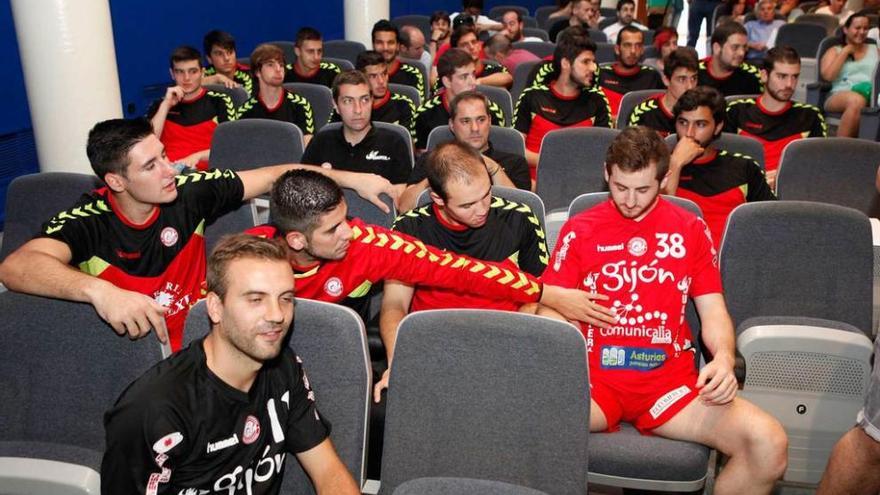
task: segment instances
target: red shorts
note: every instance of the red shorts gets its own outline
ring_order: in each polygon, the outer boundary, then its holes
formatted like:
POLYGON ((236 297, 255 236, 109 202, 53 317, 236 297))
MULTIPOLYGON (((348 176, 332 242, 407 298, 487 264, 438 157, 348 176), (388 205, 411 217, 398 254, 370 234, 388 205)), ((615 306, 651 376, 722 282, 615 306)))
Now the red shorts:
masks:
POLYGON ((621 420, 632 424, 644 435, 668 421, 698 396, 698 391, 695 387, 698 375, 694 365, 693 356, 689 351, 660 368, 649 372, 625 373, 630 377, 636 375, 638 379, 623 378, 624 374, 618 371, 609 371, 590 367, 591 397, 600 408, 606 417, 609 432, 618 431, 621 420))

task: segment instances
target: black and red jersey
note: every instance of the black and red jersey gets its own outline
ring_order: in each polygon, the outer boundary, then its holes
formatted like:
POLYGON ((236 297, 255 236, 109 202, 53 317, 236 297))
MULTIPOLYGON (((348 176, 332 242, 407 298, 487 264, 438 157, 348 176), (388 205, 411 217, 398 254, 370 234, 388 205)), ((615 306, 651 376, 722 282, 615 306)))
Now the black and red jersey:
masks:
MULTIPOLYGON (((435 127, 448 126, 450 117, 450 104, 447 92, 443 89, 424 103, 416 110, 414 127, 415 131, 415 144, 417 148, 424 149, 427 145, 427 139, 430 133, 435 127)), ((505 126, 505 117, 503 112, 497 104, 490 100, 488 111, 492 125, 505 126)))
POLYGON ((286 64, 285 71, 284 83, 288 83, 295 82, 317 84, 332 88, 332 83, 336 76, 341 72, 341 68, 333 62, 321 61, 318 68, 309 73, 300 73, 296 64, 286 64))
MULTIPOLYGON (((492 196, 486 224, 481 227, 473 228, 461 225, 453 225, 444 220, 434 203, 414 209, 398 217, 392 228, 445 251, 466 255, 476 259, 495 262, 512 270, 518 269, 539 277, 547 265, 548 257, 544 234, 539 221, 529 206, 492 196)), ((464 293, 460 288, 451 289, 443 288, 420 287, 415 290, 411 305, 411 311, 450 308, 467 308, 508 310, 515 311, 521 304, 506 300, 464 293)))
MULTIPOLYGON (((407 235, 374 225, 369 225, 358 219, 348 221, 353 233, 351 243, 345 257, 339 260, 322 261, 307 267, 294 266, 297 297, 337 303, 347 299, 346 305, 350 304, 352 299, 362 298, 368 294, 373 284, 390 278, 409 284, 451 289, 472 294, 512 301, 521 304, 538 301, 541 297, 542 285, 534 276, 493 263, 481 261, 437 249, 407 235)), ((269 238, 281 235, 280 231, 272 225, 263 225, 247 230, 250 234, 269 238)))
MULTIPOLYGON (((252 95, 254 87, 253 82, 253 78, 251 74, 249 66, 237 63, 235 67, 235 71, 232 79, 237 83, 250 95, 252 95)), ((218 74, 214 66, 210 66, 205 69, 205 75, 208 76, 218 74)))
MULTIPOLYGON (((179 160, 197 152, 209 149, 214 131, 219 123, 234 120, 236 113, 233 101, 228 95, 202 88, 199 94, 195 99, 188 101, 182 101, 169 109, 160 138, 165 147, 166 154, 171 161, 179 160)), ((154 117, 162 102, 161 98, 154 103, 148 113, 149 118, 154 117)), ((197 165, 200 170, 207 169, 209 163, 202 161, 197 165)))
POLYGON ((608 100, 613 115, 617 115, 624 94, 632 91, 654 89, 664 89, 665 87, 658 71, 648 66, 637 66, 628 70, 618 63, 600 65, 597 76, 598 84, 608 100))
POLYGON ((248 100, 238 110, 238 119, 258 118, 275 120, 292 123, 298 126, 304 135, 309 135, 315 132, 314 115, 310 103, 302 96, 284 88, 282 96, 272 109, 264 102, 259 93, 248 100))
POLYGON ((667 108, 663 101, 665 93, 661 93, 655 96, 643 101, 633 109, 628 121, 628 126, 645 126, 654 129, 663 137, 675 133, 675 119, 671 109, 667 108))
POLYGON ((798 139, 809 137, 827 137, 827 127, 821 111, 816 106, 795 102, 788 102, 783 110, 776 112, 770 112, 762 104, 762 97, 736 100, 728 104, 725 130, 754 138, 763 143, 765 168, 768 171, 776 170, 783 150, 787 144, 798 139))
MULTIPOLYGON (((371 113, 371 122, 384 122, 397 124, 409 129, 411 136, 414 132, 414 117, 416 110, 414 103, 409 97, 388 90, 383 98, 379 99, 374 98, 371 113)), ((330 122, 341 122, 341 118, 338 113, 334 110, 331 115, 330 122)))
POLYGON ((217 170, 194 172, 177 177, 178 196, 173 202, 157 206, 144 224, 133 224, 119 209, 113 196, 106 187, 84 195, 72 208, 58 214, 43 225, 40 235, 66 243, 72 254, 71 263, 82 271, 108 281, 121 288, 148 295, 167 308, 165 316, 172 349, 180 349, 186 314, 191 306, 202 297, 202 285, 205 279, 206 261, 204 235, 205 227, 217 218, 241 205, 244 192, 242 182, 233 170, 217 170))
POLYGON ((765 179, 763 172, 755 161, 742 155, 715 150, 710 156, 699 158, 681 169, 677 193, 675 195, 694 201, 700 208, 709 227, 716 246, 720 246, 727 218, 733 209, 743 203, 776 199, 765 179))
POLYGON ((545 86, 552 80, 556 79, 557 76, 554 69, 552 59, 543 61, 535 65, 529 72, 525 88, 529 88, 535 86, 545 86))
POLYGON ((427 86, 422 71, 414 65, 395 59, 392 63, 388 64, 388 82, 391 83, 407 85, 416 88, 420 95, 426 95, 427 86))
POLYGON ((708 57, 700 61, 698 75, 698 85, 703 86, 709 86, 715 88, 725 96, 738 95, 747 95, 763 93, 763 85, 760 79, 760 72, 758 68, 748 62, 744 62, 738 67, 734 68, 731 74, 723 77, 718 75, 712 74, 710 67, 712 57, 708 57))
POLYGON ((514 128, 526 135, 526 146, 530 151, 539 152, 543 137, 550 131, 567 127, 609 127, 611 113, 608 101, 599 88, 585 88, 574 96, 564 96, 555 90, 556 81, 552 81, 546 86, 536 86, 526 89, 519 98, 515 114, 514 128))
POLYGON ((101 467, 101 490, 103 494, 173 495, 235 493, 258 495, 279 494, 288 453, 297 454, 315 447, 329 437, 330 425, 321 416, 316 408, 312 391, 300 360, 289 347, 284 347, 279 356, 263 363, 249 391, 244 392, 226 383, 208 368, 202 339, 151 368, 125 390, 104 417, 107 445, 101 467))

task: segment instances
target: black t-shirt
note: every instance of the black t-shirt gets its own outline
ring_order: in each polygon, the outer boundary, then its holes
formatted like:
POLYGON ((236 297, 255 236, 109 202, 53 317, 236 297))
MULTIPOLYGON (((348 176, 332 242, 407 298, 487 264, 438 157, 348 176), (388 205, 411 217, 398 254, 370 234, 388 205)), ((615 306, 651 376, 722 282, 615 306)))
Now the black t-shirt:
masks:
POLYGON ((815 106, 791 101, 781 112, 770 112, 761 105, 761 97, 735 100, 728 105, 725 130, 757 139, 763 144, 765 155, 765 168, 769 171, 777 169, 782 152, 786 145, 795 140, 807 137, 826 137, 827 129, 822 112, 815 106))
POLYGON ((298 126, 304 135, 314 134, 315 130, 314 116, 310 102, 300 95, 285 89, 282 97, 274 108, 269 108, 258 94, 252 97, 238 109, 238 119, 258 118, 275 120, 293 123, 298 126))
POLYGON ((675 132, 675 120, 671 110, 666 108, 663 102, 663 93, 643 101, 633 109, 628 121, 628 126, 645 126, 656 130, 661 136, 665 137, 675 132))
POLYGON ((407 85, 416 88, 421 95, 427 96, 427 86, 422 71, 414 65, 395 59, 388 67, 388 82, 390 83, 407 85))
MULTIPOLYGON (((488 148, 483 154, 496 161, 502 168, 513 183, 518 189, 531 190, 531 182, 528 164, 523 156, 495 149, 490 142, 488 148)), ((419 157, 408 180, 408 184, 416 184, 427 178, 425 167, 425 162, 428 154, 424 154, 419 157)))
POLYGON ((735 68, 731 74, 726 77, 717 77, 710 72, 711 56, 700 61, 698 75, 698 85, 703 86, 709 86, 714 88, 721 92, 724 96, 739 95, 758 94, 763 93, 763 86, 760 79, 760 72, 758 68, 747 62, 743 62, 739 67, 735 68))
POLYGON ((323 61, 319 65, 318 69, 309 74, 302 74, 298 72, 295 64, 286 64, 285 71, 284 83, 299 82, 317 84, 332 88, 332 84, 335 77, 341 72, 341 68, 336 63, 323 61))
MULTIPOLYGON (((250 95, 253 95, 254 83, 253 78, 251 75, 249 67, 240 64, 236 64, 236 69, 232 79, 243 87, 242 88, 250 95)), ((205 69, 205 75, 208 76, 218 74, 214 66, 210 66, 205 69)))
POLYGON ((129 386, 105 416, 105 425, 107 445, 101 468, 102 494, 155 494, 226 493, 275 494, 280 492, 286 453, 300 453, 315 447, 329 436, 330 426, 319 414, 300 360, 287 346, 277 358, 264 363, 248 394, 225 383, 207 367, 202 339, 154 366, 129 386))
POLYGON ((647 66, 640 66, 630 73, 617 63, 612 64, 602 64, 598 73, 598 84, 608 100, 614 115, 618 113, 623 96, 629 92, 638 90, 657 89, 665 88, 659 73, 654 68, 647 66))
POLYGON ((611 113, 608 102, 601 90, 597 88, 585 88, 574 96, 564 96, 554 89, 555 80, 547 86, 536 86, 526 89, 521 95, 517 105, 514 128, 526 135, 526 148, 534 152, 539 152, 542 139, 550 131, 567 127, 609 127, 611 113))
MULTIPOLYGON (((417 148, 424 149, 427 145, 427 140, 430 133, 435 127, 445 126, 449 124, 450 114, 447 92, 444 90, 436 94, 417 109, 415 116, 415 144, 417 148)), ((490 100, 488 110, 492 125, 505 126, 505 117, 503 112, 499 106, 490 100)))
POLYGON ((365 173, 372 173, 382 176, 394 184, 405 183, 411 172, 412 164, 407 145, 401 137, 391 131, 372 126, 362 141, 352 146, 345 139, 342 128, 316 134, 310 142, 303 155, 302 162, 306 164, 319 165, 325 162, 331 163, 334 169, 365 173))
MULTIPOLYGON (((411 99, 404 95, 394 93, 389 90, 381 100, 374 100, 371 112, 371 122, 382 122, 398 124, 408 129, 412 135, 414 131, 414 122, 415 106, 411 99)), ((335 110, 331 113, 330 122, 341 122, 341 118, 335 110)))
POLYGON ((178 196, 173 202, 158 206, 145 224, 135 225, 123 215, 106 187, 84 195, 73 207, 56 215, 43 225, 39 236, 55 239, 67 245, 72 253, 71 264, 86 273, 111 282, 116 286, 150 296, 167 308, 165 316, 173 350, 179 349, 186 315, 190 306, 199 299, 206 272, 204 229, 217 218, 241 205, 244 191, 240 178, 233 171, 216 169, 205 172, 194 172, 177 177, 178 196))

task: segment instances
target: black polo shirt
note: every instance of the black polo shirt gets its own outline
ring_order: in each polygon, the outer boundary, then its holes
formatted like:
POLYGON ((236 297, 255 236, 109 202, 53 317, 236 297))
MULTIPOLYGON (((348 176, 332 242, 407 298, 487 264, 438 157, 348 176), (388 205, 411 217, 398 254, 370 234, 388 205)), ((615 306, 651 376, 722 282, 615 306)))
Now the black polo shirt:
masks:
POLYGON ((411 160, 407 145, 401 137, 391 131, 372 126, 367 134, 359 143, 352 145, 345 140, 342 127, 336 130, 329 130, 317 133, 310 142, 303 155, 302 162, 306 164, 317 165, 328 162, 336 169, 362 173, 373 173, 384 177, 394 184, 406 183, 411 171, 411 160))
MULTIPOLYGON (((513 183, 518 189, 531 190, 531 182, 528 164, 523 156, 495 149, 490 140, 488 149, 482 153, 498 163, 513 183)), ((409 177, 408 184, 415 184, 427 178, 425 167, 425 162, 427 157, 427 153, 421 155, 409 177)))

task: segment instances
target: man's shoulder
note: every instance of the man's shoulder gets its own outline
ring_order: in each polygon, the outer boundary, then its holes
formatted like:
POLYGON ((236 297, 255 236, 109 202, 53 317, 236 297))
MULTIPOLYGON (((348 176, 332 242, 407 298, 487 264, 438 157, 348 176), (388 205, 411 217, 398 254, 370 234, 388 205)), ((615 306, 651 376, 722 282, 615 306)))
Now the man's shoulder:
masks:
POLYGON ((748 76, 760 79, 760 69, 756 66, 748 62, 743 62, 737 69, 739 72, 748 76))
POLYGON ((201 388, 197 382, 199 370, 205 367, 204 353, 201 348, 202 339, 191 343, 188 347, 157 363, 132 382, 120 396, 117 406, 134 405, 143 410, 142 415, 147 416, 158 411, 164 412, 170 410, 178 412, 198 409, 199 405, 190 402, 191 392, 201 388))
POLYGON ((418 227, 434 217, 434 211, 430 202, 429 204, 417 207, 398 215, 393 224, 393 230, 398 231, 412 235, 417 235, 418 227))
POLYGON ((429 99, 424 102, 416 111, 417 117, 422 115, 433 111, 437 111, 436 109, 443 107, 442 98, 440 94, 436 94, 436 95, 429 99))
POLYGON ((536 214, 528 204, 511 200, 497 196, 492 196, 490 205, 490 209, 500 221, 504 221, 510 225, 521 225, 525 224, 540 228, 540 223, 536 214))
POLYGON ((333 62, 322 60, 319 65, 319 69, 325 71, 331 72, 338 75, 341 71, 341 67, 333 62))
POLYGON ((717 155, 713 161, 714 164, 722 166, 732 171, 735 170, 745 170, 757 168, 760 169, 760 165, 758 164, 756 159, 746 154, 724 150, 719 150, 717 155))
POLYGON ((110 206, 108 197, 109 193, 105 187, 98 190, 83 194, 71 207, 56 214, 44 225, 41 233, 44 235, 51 235, 59 231, 72 224, 90 224, 96 222, 100 222, 114 216, 113 210, 110 206))

